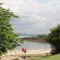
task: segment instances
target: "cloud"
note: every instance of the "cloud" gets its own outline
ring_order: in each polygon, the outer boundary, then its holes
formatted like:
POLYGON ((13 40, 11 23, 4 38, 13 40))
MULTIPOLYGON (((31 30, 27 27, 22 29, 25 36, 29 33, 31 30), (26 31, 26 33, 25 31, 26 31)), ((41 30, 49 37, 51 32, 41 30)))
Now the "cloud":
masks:
POLYGON ((49 29, 57 25, 58 24, 60 24, 60 0, 0 0, 0 1, 4 3, 3 7, 6 8, 8 8, 12 11, 17 15, 20 16, 20 19, 12 19, 11 24, 12 22, 12 26, 16 32, 23 33, 29 33, 38 34, 49 33, 49 29))
POLYGON ((46 19, 45 18, 38 15, 32 14, 30 17, 31 21, 33 19, 32 23, 33 22, 38 23, 47 23, 46 19))

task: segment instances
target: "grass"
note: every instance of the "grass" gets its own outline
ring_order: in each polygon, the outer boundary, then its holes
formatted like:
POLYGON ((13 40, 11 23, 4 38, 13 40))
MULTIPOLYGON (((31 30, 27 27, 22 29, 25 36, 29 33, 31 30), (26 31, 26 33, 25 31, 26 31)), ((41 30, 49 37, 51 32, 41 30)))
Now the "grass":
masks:
POLYGON ((38 58, 31 58, 28 60, 60 60, 60 54, 56 54, 58 55, 54 55, 43 58, 42 57, 38 58))

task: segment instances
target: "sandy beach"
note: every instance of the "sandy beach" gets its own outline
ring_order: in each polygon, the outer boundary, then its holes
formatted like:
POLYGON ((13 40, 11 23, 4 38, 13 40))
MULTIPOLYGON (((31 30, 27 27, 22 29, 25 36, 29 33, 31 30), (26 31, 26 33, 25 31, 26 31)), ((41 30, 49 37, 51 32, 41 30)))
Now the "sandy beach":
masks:
POLYGON ((25 55, 29 55, 33 54, 31 55, 40 54, 50 53, 50 49, 43 49, 41 50, 27 50, 26 54, 25 52, 24 54, 21 50, 19 51, 15 50, 17 51, 7 51, 9 52, 5 55, 22 55, 27 54, 25 55))
POLYGON ((25 55, 26 56, 36 56, 40 55, 49 54, 51 50, 52 49, 43 49, 41 50, 27 50, 26 54, 25 52, 24 54, 21 50, 19 51, 8 51, 8 53, 5 53, 7 54, 2 56, 2 60, 11 60, 17 58, 19 58, 19 60, 24 60, 20 57, 25 55))

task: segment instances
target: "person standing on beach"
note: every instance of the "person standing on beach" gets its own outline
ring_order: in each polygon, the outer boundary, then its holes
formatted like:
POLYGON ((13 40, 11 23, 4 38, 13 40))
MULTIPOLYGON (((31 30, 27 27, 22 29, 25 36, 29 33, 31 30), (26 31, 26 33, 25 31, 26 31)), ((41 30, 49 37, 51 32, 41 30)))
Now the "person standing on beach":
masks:
POLYGON ((24 52, 24 48, 22 48, 22 52, 24 52))
POLYGON ((26 53, 26 47, 24 50, 24 53, 26 53))
POLYGON ((26 48, 22 48, 22 52, 26 53, 26 48))

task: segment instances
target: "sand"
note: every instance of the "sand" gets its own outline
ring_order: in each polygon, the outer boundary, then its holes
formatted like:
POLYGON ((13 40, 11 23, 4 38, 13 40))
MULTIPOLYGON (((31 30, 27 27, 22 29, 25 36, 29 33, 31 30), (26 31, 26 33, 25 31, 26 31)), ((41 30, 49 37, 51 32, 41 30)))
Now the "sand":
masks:
POLYGON ((8 51, 8 53, 7 54, 2 56, 2 60, 11 60, 17 58, 19 58, 19 60, 24 60, 20 57, 25 55, 26 56, 35 56, 47 54, 50 54, 51 49, 43 49, 41 50, 27 50, 26 54, 25 52, 24 54, 21 50, 19 51, 8 51))
POLYGON ((27 50, 26 54, 25 52, 24 54, 21 50, 19 51, 15 50, 17 51, 8 51, 7 55, 22 55, 27 54, 25 55, 33 54, 31 55, 36 54, 41 54, 50 53, 50 49, 44 49, 40 50, 27 50))

